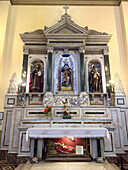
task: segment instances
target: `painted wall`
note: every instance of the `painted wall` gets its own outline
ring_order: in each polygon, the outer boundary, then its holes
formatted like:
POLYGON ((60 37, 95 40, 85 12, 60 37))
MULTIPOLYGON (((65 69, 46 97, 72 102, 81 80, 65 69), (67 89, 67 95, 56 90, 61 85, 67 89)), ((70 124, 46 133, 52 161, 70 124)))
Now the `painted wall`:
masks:
POLYGON ((128 94, 128 2, 122 2, 120 6, 121 15, 122 19, 121 18, 122 22, 123 37, 123 43, 124 53, 124 57, 125 69, 126 67, 125 71, 125 75, 126 73, 125 77, 127 89, 127 96, 128 94))
POLYGON ((7 90, 7 85, 3 84, 3 79, 5 75, 6 77, 6 74, 4 74, 4 70, 8 69, 4 67, 6 67, 6 60, 8 60, 8 58, 6 56, 6 52, 7 42, 8 36, 9 24, 10 19, 9 18, 10 10, 11 6, 9 1, 1 1, 0 4, 0 111, 3 111, 4 96, 7 90))
MULTIPOLYGON (((21 76, 22 67, 23 53, 23 43, 19 35, 21 33, 33 31, 37 29, 42 29, 46 26, 50 27, 59 21, 62 14, 63 16, 64 11, 62 6, 12 6, 8 9, 9 4, 3 5, 3 9, 1 6, 2 2, 0 2, 0 12, 1 10, 10 14, 6 16, 7 28, 6 32, 6 25, 0 32, 6 34, 7 38, 3 38, 2 42, 4 43, 4 39, 6 40, 5 47, 1 47, 4 51, 3 55, 0 54, 1 63, 3 67, 0 77, 2 77, 2 82, 0 86, 1 87, 0 106, 0 111, 3 111, 4 101, 4 97, 7 91, 9 85, 9 81, 11 78, 14 72, 16 72, 19 80, 21 76)), ((112 79, 113 79, 116 72, 118 72, 126 92, 125 76, 123 68, 122 53, 122 49, 120 48, 121 31, 123 30, 118 30, 118 26, 120 25, 120 12, 119 7, 81 7, 71 6, 68 12, 71 16, 73 21, 79 25, 83 27, 87 26, 92 29, 102 32, 106 32, 113 35, 109 44, 110 56, 110 63, 112 79), (120 31, 120 36, 118 35, 120 31)), ((0 26, 2 22, 0 19, 0 26)))
MULTIPOLYGON (((125 28, 127 41, 127 45, 128 45, 128 2, 124 2, 124 0, 121 5, 122 7, 124 19, 125 28)), ((128 47, 128 46, 127 46, 127 47, 128 47)))

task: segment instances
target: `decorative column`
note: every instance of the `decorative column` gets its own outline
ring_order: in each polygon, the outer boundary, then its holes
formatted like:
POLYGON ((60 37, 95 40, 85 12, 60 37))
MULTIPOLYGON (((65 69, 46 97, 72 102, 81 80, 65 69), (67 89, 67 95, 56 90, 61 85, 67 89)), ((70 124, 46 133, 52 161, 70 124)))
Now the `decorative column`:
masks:
POLYGON ((80 48, 79 46, 80 60, 80 73, 81 87, 81 92, 85 91, 85 87, 84 89, 85 84, 85 80, 84 67, 84 58, 85 48, 86 47, 82 46, 80 48))
POLYGON ((109 60, 109 47, 108 46, 104 48, 103 51, 104 59, 105 73, 106 79, 106 83, 109 83, 109 81, 111 78, 110 73, 109 60))
POLYGON ((97 156, 98 156, 96 160, 98 164, 99 163, 104 163, 104 147, 103 138, 99 138, 101 139, 97 139, 97 156))
MULTIPOLYGON (((29 49, 30 51, 29 47, 25 47, 24 45, 23 53, 24 51, 23 60, 22 73, 22 79, 23 83, 27 83, 27 79, 26 81, 27 75, 28 63, 28 61, 29 49)), ((26 87, 24 90, 26 91, 26 87)))
POLYGON ((35 140, 33 139, 31 139, 31 151, 30 158, 33 158, 34 156, 34 148, 35 140))
POLYGON ((96 160, 98 156, 97 152, 98 154, 97 149, 97 139, 96 138, 92 138, 91 140, 90 138, 90 151, 91 157, 95 160, 96 160))
POLYGON ((41 162, 42 158, 42 152, 43 140, 42 139, 38 139, 37 146, 37 156, 38 160, 40 160, 41 162))
POLYGON ((53 51, 53 47, 48 47, 48 67, 47 71, 48 75, 47 79, 48 81, 48 87, 47 91, 52 92, 52 57, 53 51))

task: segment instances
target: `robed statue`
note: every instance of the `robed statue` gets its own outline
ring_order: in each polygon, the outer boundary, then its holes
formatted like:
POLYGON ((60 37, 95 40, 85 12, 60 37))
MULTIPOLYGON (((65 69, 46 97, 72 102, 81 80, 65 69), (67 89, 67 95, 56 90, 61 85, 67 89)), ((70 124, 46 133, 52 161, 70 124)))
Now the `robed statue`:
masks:
POLYGON ((65 102, 64 101, 62 102, 64 105, 64 114, 63 119, 71 119, 70 112, 69 114, 68 107, 68 101, 66 97, 65 102))
POLYGON ((62 76, 63 76, 62 82, 62 86, 67 87, 69 87, 71 84, 71 69, 66 61, 64 65, 61 69, 62 74, 63 72, 62 76))
POLYGON ((68 105, 68 100, 66 98, 64 103, 63 101, 64 107, 64 116, 69 116, 68 105))
POLYGON ((93 67, 89 75, 89 87, 91 87, 93 93, 94 92, 101 92, 100 89, 101 81, 101 77, 97 70, 96 66, 93 66, 93 67))
POLYGON ((42 72, 40 70, 40 64, 36 64, 35 67, 35 68, 31 74, 30 79, 29 85, 30 87, 30 92, 42 92, 43 87, 43 83, 42 72))

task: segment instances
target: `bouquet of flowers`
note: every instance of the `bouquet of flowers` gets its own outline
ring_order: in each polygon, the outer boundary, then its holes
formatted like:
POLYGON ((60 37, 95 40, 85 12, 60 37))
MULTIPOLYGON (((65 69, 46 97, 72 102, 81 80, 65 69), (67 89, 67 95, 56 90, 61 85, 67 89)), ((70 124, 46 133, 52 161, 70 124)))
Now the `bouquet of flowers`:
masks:
POLYGON ((48 112, 51 112, 51 106, 46 106, 46 107, 44 111, 45 114, 48 114, 48 112))

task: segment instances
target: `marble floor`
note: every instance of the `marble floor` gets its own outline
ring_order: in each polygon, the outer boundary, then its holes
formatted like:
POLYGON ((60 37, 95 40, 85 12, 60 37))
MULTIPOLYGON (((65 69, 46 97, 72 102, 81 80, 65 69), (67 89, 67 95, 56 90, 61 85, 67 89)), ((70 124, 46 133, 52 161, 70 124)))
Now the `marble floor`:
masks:
POLYGON ((17 170, 41 170, 39 169, 48 170, 119 170, 119 169, 115 164, 111 164, 106 161, 105 162, 105 163, 88 162, 42 162, 44 161, 37 163, 39 164, 32 164, 28 161, 24 166, 24 164, 20 164, 16 169, 17 170))

